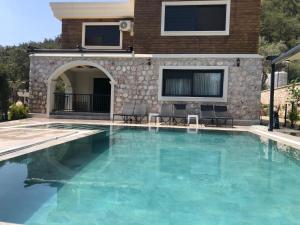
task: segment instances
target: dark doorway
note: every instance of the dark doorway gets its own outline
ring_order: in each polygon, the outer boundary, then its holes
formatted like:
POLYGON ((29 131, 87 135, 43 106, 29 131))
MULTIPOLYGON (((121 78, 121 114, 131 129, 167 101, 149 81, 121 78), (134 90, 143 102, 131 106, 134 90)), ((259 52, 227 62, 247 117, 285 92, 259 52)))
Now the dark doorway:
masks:
POLYGON ((110 112, 110 108, 111 90, 110 79, 106 78, 94 78, 93 105, 93 112, 105 113, 109 113, 110 112))

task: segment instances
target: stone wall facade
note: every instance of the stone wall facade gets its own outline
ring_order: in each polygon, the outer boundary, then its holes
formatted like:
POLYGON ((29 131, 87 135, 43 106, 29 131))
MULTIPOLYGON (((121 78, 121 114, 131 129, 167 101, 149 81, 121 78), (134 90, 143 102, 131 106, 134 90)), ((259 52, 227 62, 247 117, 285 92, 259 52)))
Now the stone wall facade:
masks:
MULTIPOLYGON (((30 75, 30 94, 31 92, 30 106, 31 112, 40 113, 46 113, 47 103, 47 81, 56 69, 68 63, 78 60, 82 60, 95 63, 107 70, 116 82, 114 96, 115 94, 114 103, 115 113, 120 113, 124 102, 129 102, 146 103, 149 108, 149 112, 158 112, 160 107, 163 102, 158 100, 158 90, 159 70, 160 66, 228 66, 229 70, 228 79, 228 99, 227 104, 230 111, 236 120, 243 120, 258 121, 260 112, 260 101, 262 62, 261 58, 241 58, 241 66, 237 67, 236 58, 177 58, 155 57, 151 58, 131 57, 73 57, 51 56, 31 56, 30 75)), ((188 106, 189 113, 199 113, 201 102, 185 102, 188 106)), ((168 103, 176 103, 174 102, 168 101, 168 103)))

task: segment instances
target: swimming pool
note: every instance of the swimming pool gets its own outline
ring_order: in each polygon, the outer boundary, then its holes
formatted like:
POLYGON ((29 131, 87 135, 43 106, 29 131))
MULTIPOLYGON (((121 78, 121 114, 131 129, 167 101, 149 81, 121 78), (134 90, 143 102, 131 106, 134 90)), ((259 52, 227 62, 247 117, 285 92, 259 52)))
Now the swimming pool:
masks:
POLYGON ((291 155, 281 152, 276 142, 264 140, 257 136, 246 132, 202 131, 192 134, 183 129, 171 129, 149 130, 145 128, 135 128, 125 127, 121 128, 105 127, 104 132, 57 146, 2 162, 0 162, 0 221, 33 225, 66 225, 70 224, 87 225, 95 224, 106 225, 232 225, 248 224, 263 225, 269 224, 292 225, 300 223, 300 162, 291 155))

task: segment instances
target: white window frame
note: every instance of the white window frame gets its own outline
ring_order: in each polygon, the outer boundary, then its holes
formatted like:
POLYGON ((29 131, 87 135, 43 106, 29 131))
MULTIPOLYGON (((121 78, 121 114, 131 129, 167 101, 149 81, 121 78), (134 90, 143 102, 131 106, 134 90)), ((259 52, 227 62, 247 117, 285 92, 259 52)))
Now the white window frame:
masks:
POLYGON ((227 36, 229 35, 230 25, 230 17, 231 1, 229 0, 217 0, 213 1, 184 1, 166 2, 162 2, 161 26, 161 36, 227 36), (226 22, 225 31, 165 31, 165 10, 166 6, 178 6, 183 5, 181 6, 190 5, 219 5, 221 4, 225 4, 226 6, 226 22))
POLYGON ((86 26, 106 26, 115 25, 119 26, 119 22, 85 22, 83 23, 82 24, 82 47, 86 48, 87 49, 122 49, 123 35, 122 31, 120 29, 120 45, 118 46, 96 46, 86 45, 85 42, 86 26))
POLYGON ((182 101, 186 102, 189 101, 194 102, 192 101, 201 102, 227 102, 228 92, 228 75, 229 67, 227 66, 160 66, 159 70, 158 89, 158 100, 161 101, 182 101), (180 97, 176 96, 172 97, 167 97, 162 95, 163 83, 163 71, 164 69, 185 70, 223 70, 224 72, 223 87, 223 96, 221 97, 180 97))

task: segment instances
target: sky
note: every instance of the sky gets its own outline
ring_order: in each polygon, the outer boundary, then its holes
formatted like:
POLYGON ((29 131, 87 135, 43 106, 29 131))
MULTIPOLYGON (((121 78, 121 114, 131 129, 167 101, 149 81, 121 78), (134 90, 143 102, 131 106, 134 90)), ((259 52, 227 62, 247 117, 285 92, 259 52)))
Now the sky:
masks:
MULTIPOLYGON (((18 44, 30 41, 41 41, 47 38, 53 38, 57 36, 61 33, 61 22, 54 17, 51 9, 49 5, 50 0, 0 0, 0 45, 4 46, 9 45, 18 45, 18 44)), ((93 0, 52 0, 58 2, 90 2, 93 0)), ((106 1, 117 1, 115 0, 103 0, 106 1)))

